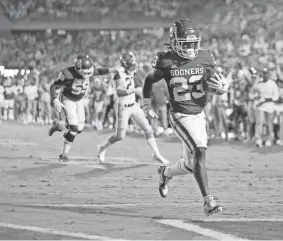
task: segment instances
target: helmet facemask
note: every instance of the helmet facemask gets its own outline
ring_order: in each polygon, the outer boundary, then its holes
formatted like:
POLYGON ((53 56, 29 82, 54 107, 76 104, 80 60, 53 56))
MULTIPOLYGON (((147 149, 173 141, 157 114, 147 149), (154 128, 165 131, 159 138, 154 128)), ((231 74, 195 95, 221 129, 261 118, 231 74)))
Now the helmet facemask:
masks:
POLYGON ((90 60, 84 61, 83 60, 78 58, 76 61, 75 66, 76 71, 84 78, 89 78, 93 75, 94 71, 94 67, 91 62, 90 60))
POLYGON ((91 78, 89 77, 93 76, 94 71, 94 67, 93 66, 87 69, 77 69, 77 70, 81 76, 83 76, 85 78, 91 78))
POLYGON ((174 51, 181 57, 183 58, 192 60, 193 59, 198 56, 198 51, 200 48, 200 44, 201 38, 194 35, 190 35, 192 36, 187 36, 187 38, 185 39, 176 38, 172 40, 171 41, 171 46, 174 51))

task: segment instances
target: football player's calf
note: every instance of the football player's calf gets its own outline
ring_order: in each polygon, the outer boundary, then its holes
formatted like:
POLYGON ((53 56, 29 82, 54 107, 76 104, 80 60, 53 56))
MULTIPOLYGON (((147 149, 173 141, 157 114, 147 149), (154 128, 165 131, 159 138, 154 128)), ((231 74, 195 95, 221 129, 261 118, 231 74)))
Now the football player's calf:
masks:
POLYGON ((74 143, 75 138, 78 134, 82 133, 84 126, 84 124, 80 123, 82 124, 76 125, 69 125, 68 128, 67 132, 65 132, 63 136, 64 136, 64 141, 62 153, 59 157, 59 161, 64 162, 64 161, 68 161, 68 154, 71 148, 73 141, 74 143))
POLYGON ((182 157, 178 162, 171 166, 161 166, 158 168, 158 172, 160 176, 159 189, 160 194, 162 197, 166 197, 168 193, 169 189, 169 182, 174 176, 192 174, 193 164, 193 157, 191 153, 189 152, 184 143, 183 141, 182 144, 182 153, 183 151, 182 157))
POLYGON ((103 163, 105 160, 106 149, 111 145, 115 143, 120 141, 125 138, 126 134, 126 129, 124 128, 117 128, 116 131, 116 133, 110 137, 103 143, 100 145, 98 145, 98 155, 99 161, 103 163))
POLYGON ((133 118, 138 126, 142 129, 145 134, 146 138, 146 139, 154 154, 152 155, 153 159, 164 164, 168 164, 170 162, 164 158, 161 154, 158 146, 155 139, 153 132, 153 130, 145 116, 141 108, 136 105, 136 109, 133 115, 133 118))

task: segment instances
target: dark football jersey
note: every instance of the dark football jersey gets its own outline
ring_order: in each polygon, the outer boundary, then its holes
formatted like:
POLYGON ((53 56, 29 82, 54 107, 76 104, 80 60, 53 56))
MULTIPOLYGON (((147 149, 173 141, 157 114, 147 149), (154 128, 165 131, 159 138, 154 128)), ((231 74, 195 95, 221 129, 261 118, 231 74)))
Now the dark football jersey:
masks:
POLYGON ((173 112, 178 112, 186 114, 196 114, 203 111, 207 101, 207 91, 205 88, 205 80, 213 73, 215 65, 215 60, 212 54, 207 50, 199 50, 197 57, 192 60, 187 60, 182 58, 172 51, 163 52, 159 52, 156 56, 152 65, 154 68, 163 72, 163 76, 167 84, 169 93, 171 108, 173 112))
POLYGON ((84 97, 89 85, 89 78, 85 79, 76 71, 74 66, 69 67, 64 69, 60 72, 58 80, 54 83, 56 85, 63 86, 63 90, 62 92, 64 96, 74 101, 78 101, 82 99, 84 97))

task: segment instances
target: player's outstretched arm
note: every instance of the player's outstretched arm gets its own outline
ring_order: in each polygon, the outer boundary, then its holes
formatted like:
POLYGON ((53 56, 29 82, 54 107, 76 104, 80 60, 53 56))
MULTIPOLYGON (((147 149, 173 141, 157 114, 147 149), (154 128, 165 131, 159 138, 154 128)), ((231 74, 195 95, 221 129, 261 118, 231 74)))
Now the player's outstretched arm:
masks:
POLYGON ((154 69, 150 71, 145 78, 144 83, 142 89, 143 98, 146 99, 146 98, 150 98, 152 90, 152 88, 153 84, 159 81, 163 78, 163 72, 159 70, 155 69, 154 69))
POLYGON ((151 118, 156 118, 158 117, 151 107, 151 100, 150 100, 152 89, 153 84, 159 81, 163 78, 163 73, 162 71, 157 69, 154 69, 150 71, 145 78, 144 83, 142 88, 143 102, 143 109, 146 115, 151 118))
POLYGON ((96 71, 94 71, 93 75, 100 75, 113 74, 117 72, 117 69, 115 68, 97 68, 96 71))

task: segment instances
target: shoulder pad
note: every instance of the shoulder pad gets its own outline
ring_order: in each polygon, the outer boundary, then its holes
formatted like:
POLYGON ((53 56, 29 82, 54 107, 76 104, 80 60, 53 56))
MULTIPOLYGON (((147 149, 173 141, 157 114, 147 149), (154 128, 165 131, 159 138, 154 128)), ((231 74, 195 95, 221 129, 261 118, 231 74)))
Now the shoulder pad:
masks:
POLYGON ((70 79, 74 79, 74 77, 72 71, 72 67, 68 67, 70 68, 66 68, 62 70, 59 74, 59 79, 63 81, 64 80, 70 79))
POLYGON ((172 59, 170 57, 170 51, 161 51, 163 52, 158 52, 154 58, 152 63, 152 67, 157 69, 161 68, 165 68, 172 63, 172 59))

